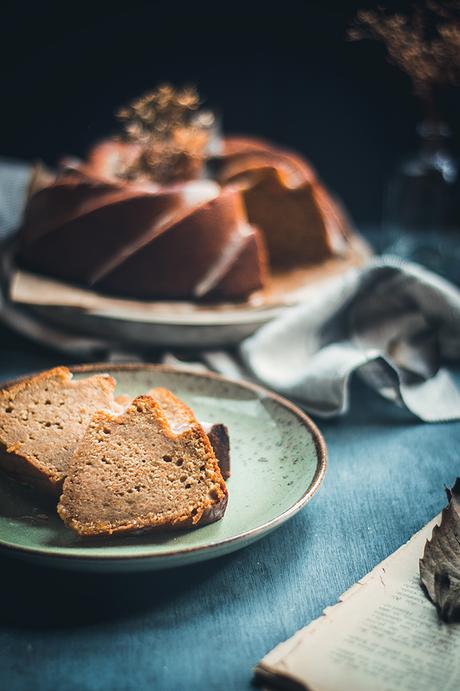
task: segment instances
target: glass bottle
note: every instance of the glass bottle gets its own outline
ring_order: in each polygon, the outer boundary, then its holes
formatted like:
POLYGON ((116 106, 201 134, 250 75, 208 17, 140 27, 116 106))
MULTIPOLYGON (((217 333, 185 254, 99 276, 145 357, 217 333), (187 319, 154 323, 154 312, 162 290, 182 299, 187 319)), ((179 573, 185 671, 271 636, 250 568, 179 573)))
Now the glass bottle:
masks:
POLYGON ((460 222, 459 177, 458 163, 451 150, 451 131, 446 123, 438 121, 424 121, 418 126, 419 144, 418 152, 402 161, 388 187, 384 208, 385 252, 401 256, 412 261, 416 261, 460 284, 460 222))

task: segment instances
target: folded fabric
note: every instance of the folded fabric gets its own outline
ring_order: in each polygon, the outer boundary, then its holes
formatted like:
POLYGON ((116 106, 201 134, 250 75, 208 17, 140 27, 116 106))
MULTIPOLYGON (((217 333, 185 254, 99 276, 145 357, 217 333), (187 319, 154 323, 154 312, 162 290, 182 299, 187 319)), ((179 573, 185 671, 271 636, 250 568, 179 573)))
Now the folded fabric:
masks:
POLYGON ((21 161, 6 159, 0 157, 0 239, 4 239, 20 224, 27 194, 27 191, 31 181, 32 173, 32 165, 21 161))
POLYGON ((404 405, 421 420, 428 422, 448 421, 460 418, 460 390, 446 364, 460 357, 460 291, 446 281, 419 266, 391 257, 382 257, 328 285, 318 287, 318 292, 305 303, 265 326, 242 344, 241 353, 248 371, 265 385, 299 401, 306 409, 318 415, 331 416, 345 413, 349 405, 349 379, 355 371, 382 395, 400 405, 404 405))

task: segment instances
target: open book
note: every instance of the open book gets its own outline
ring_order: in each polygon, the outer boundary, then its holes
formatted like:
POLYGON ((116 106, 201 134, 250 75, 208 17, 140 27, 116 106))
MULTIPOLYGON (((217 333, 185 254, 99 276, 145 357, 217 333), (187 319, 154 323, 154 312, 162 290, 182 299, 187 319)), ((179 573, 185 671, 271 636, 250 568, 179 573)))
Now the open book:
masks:
POLYGON ((419 581, 419 560, 423 554, 425 543, 431 536, 434 525, 442 519, 440 514, 413 536, 411 540, 382 562, 341 596, 338 604, 326 609, 323 615, 266 655, 256 668, 256 677, 268 688, 316 691, 458 691, 460 687, 460 624, 446 624, 440 621, 435 608, 423 594, 419 581))

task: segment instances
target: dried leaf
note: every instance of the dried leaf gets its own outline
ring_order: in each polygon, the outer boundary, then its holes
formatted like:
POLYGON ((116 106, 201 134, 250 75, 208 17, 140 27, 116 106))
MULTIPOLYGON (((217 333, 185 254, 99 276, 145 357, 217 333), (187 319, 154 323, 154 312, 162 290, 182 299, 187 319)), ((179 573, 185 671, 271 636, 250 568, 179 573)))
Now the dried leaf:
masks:
POLYGON ((436 607, 441 618, 447 622, 460 620, 460 478, 457 478, 454 487, 447 491, 449 503, 442 513, 441 523, 434 528, 431 539, 426 542, 423 558, 419 562, 421 583, 428 597, 436 607))

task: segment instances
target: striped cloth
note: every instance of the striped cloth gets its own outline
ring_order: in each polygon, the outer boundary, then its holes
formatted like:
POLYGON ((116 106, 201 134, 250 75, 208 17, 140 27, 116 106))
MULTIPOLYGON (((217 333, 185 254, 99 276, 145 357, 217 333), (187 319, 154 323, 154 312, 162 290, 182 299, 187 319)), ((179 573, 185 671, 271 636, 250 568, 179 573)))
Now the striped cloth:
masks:
POLYGON ((24 207, 27 191, 31 180, 32 170, 32 166, 24 162, 6 159, 0 157, 0 240, 4 239, 12 233, 20 223, 24 207))

